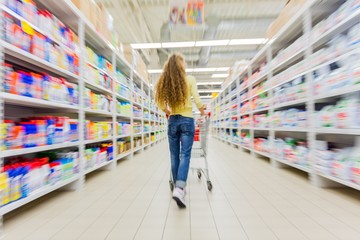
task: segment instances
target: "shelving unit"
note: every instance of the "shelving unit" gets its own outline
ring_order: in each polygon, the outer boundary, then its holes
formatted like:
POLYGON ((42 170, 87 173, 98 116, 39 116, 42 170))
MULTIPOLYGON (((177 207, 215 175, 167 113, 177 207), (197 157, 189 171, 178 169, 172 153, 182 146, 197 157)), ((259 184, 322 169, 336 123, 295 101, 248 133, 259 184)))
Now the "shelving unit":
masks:
POLYGON ((360 8, 340 8, 341 4, 346 4, 346 1, 326 1, 314 0, 307 3, 259 52, 241 72, 235 76, 212 103, 212 116, 211 123, 213 136, 217 139, 228 143, 250 152, 254 156, 259 156, 268 158, 274 167, 292 167, 308 173, 312 184, 323 187, 334 186, 346 186, 360 190, 360 184, 338 176, 327 174, 317 168, 320 164, 317 160, 318 142, 323 141, 355 147, 359 147, 360 128, 350 128, 318 127, 318 117, 321 109, 325 106, 334 105, 338 100, 351 94, 360 92, 360 85, 344 82, 348 80, 356 83, 355 76, 352 72, 359 69, 360 45, 355 37, 355 43, 340 47, 331 41, 340 34, 348 34, 349 29, 360 23, 360 8), (307 143, 307 155, 301 160, 287 156, 282 158, 277 155, 279 139, 293 138, 301 144, 307 143), (300 116, 294 125, 283 125, 288 123, 280 117, 276 118, 281 111, 288 111, 293 108, 298 109, 303 116, 303 123, 300 116), (323 86, 325 80, 330 78, 339 85, 329 90, 323 86), (341 78, 340 74, 336 75, 334 65, 339 68, 343 66, 347 67, 346 77, 341 78), (259 139, 265 143, 259 146, 264 150, 260 152, 256 143, 259 139), (351 57, 356 60, 351 63, 352 67, 344 64, 351 57), (332 75, 321 75, 325 68, 330 70, 332 75), (336 10, 341 11, 347 10, 351 13, 342 13, 336 16, 336 10), (284 126, 278 126, 278 121, 284 126), (335 52, 331 51, 330 46, 335 52))
MULTIPOLYGON (((143 149, 149 145, 150 141, 144 143, 144 136, 150 137, 151 132, 135 134, 131 131, 126 134, 119 135, 117 131, 117 125, 120 119, 125 119, 133 126, 134 121, 140 122, 143 129, 144 123, 144 117, 135 118, 132 114, 132 109, 130 115, 118 114, 114 103, 109 111, 85 108, 85 88, 88 88, 99 94, 107 95, 113 104, 117 99, 141 107, 142 111, 150 108, 150 104, 143 106, 144 101, 149 104, 152 100, 152 90, 146 80, 136 73, 134 63, 128 63, 118 50, 113 46, 98 33, 90 22, 75 6, 70 0, 60 0, 56 1, 48 0, 42 1, 36 0, 36 4, 51 12, 79 36, 79 49, 74 50, 57 41, 57 44, 65 51, 76 51, 79 57, 79 74, 75 74, 40 58, 9 43, 5 40, 3 27, 0 36, 0 44, 1 66, 4 66, 4 62, 10 62, 36 72, 43 72, 64 78, 68 81, 77 84, 79 88, 79 105, 72 105, 17 95, 5 92, 4 85, 5 68, 1 67, 0 90, 0 123, 1 125, 11 112, 11 117, 22 117, 33 114, 49 114, 70 116, 78 121, 78 142, 68 142, 44 146, 0 151, 1 170, 4 165, 4 159, 10 157, 37 153, 45 151, 60 149, 76 149, 79 154, 79 173, 66 180, 62 180, 53 186, 47 185, 33 192, 29 196, 0 207, 0 224, 3 215, 60 188, 81 189, 85 181, 85 175, 99 169, 114 169, 118 160, 128 157, 132 157, 135 152, 143 149), (85 169, 85 146, 101 142, 111 143, 113 147, 113 159, 97 164, 90 168, 85 169), (107 138, 85 140, 86 127, 85 120, 110 122, 112 126, 112 134, 107 138), (86 65, 95 68, 112 80, 112 88, 106 88, 86 79, 86 65), (87 57, 86 46, 91 47, 96 53, 100 54, 112 64, 113 71, 109 72, 96 66, 88 61, 87 57), (118 139, 129 139, 131 147, 128 151, 118 154, 117 143, 118 139), (133 84, 137 84, 140 90, 147 94, 142 95, 142 104, 136 103, 133 97, 134 92, 133 84), (129 98, 120 95, 115 88, 115 83, 120 84, 132 93, 129 98), (116 74, 115 70, 119 70, 127 76, 129 84, 121 83, 116 74), (135 148, 133 138, 138 135, 141 137, 141 146, 135 148)), ((3 19, 3 11, 26 23, 36 31, 54 40, 54 38, 25 19, 13 12, 1 3, 0 10, 3 19)), ((146 122, 155 123, 160 130, 165 122, 165 116, 154 108, 158 121, 146 120, 146 122)), ((162 134, 151 143, 155 143, 164 139, 166 135, 162 134)), ((0 146, 4 146, 4 139, 0 136, 0 146)))

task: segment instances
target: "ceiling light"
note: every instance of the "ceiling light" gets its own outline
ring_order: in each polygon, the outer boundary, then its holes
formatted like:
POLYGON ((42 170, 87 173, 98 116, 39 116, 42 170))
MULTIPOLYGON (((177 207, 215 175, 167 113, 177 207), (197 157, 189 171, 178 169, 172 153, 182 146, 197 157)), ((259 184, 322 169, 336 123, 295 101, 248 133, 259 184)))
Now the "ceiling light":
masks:
POLYGON ((266 43, 267 39, 263 38, 256 38, 252 39, 234 39, 230 40, 229 45, 258 45, 266 43))
POLYGON ((216 71, 219 72, 223 71, 227 71, 231 68, 229 67, 219 67, 221 68, 217 68, 216 71))
POLYGON ((200 99, 211 99, 213 97, 211 96, 200 96, 200 99))
POLYGON ((198 82, 197 85, 220 85, 224 82, 198 82))
POLYGON ((195 46, 195 42, 194 41, 190 41, 188 42, 166 42, 161 44, 162 46, 162 48, 180 48, 189 47, 193 47, 195 46))
POLYGON ((261 45, 267 43, 268 39, 264 38, 254 38, 252 39, 233 39, 219 40, 197 41, 175 42, 153 43, 139 43, 131 44, 131 46, 135 49, 140 49, 171 48, 178 48, 193 47, 214 46, 218 46, 239 45, 261 45))
POLYGON ((225 73, 227 74, 214 74, 210 77, 213 78, 225 78, 229 76, 229 74, 225 73))
POLYGON ((225 46, 229 44, 230 40, 212 40, 208 41, 197 41, 195 45, 196 47, 211 46, 225 46))
POLYGON ((161 73, 164 71, 161 69, 150 69, 149 68, 148 73, 153 74, 157 73, 161 73))
POLYGON ((134 49, 152 49, 161 48, 161 43, 140 43, 138 44, 131 44, 131 47, 134 49))
MULTIPOLYGON (((227 71, 231 68, 229 67, 221 67, 217 68, 187 68, 186 71, 188 73, 197 73, 214 72, 220 72, 227 71)), ((151 73, 155 74, 156 73, 162 73, 163 70, 161 69, 150 69, 149 68, 148 73, 152 74, 151 73)))
POLYGON ((216 68, 194 68, 194 70, 193 68, 194 72, 215 72, 216 70, 216 68))

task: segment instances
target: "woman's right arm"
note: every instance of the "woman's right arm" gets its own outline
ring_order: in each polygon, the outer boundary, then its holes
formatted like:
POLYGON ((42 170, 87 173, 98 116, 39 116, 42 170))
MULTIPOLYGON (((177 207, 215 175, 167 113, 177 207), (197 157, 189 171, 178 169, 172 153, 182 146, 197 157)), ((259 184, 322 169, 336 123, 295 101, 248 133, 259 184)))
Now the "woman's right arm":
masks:
POLYGON ((205 111, 206 107, 205 106, 202 102, 199 95, 197 86, 195 78, 191 76, 190 78, 191 90, 191 95, 193 96, 194 100, 195 103, 197 107, 201 113, 201 115, 205 115, 205 111))

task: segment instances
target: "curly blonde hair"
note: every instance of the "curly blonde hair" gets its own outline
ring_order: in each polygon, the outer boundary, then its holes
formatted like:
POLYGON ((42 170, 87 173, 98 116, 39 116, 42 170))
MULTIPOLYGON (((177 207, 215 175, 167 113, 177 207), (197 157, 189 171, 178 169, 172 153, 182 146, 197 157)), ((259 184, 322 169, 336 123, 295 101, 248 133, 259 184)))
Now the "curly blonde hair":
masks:
POLYGON ((168 107, 171 109, 177 109, 181 107, 185 106, 188 96, 187 83, 186 79, 185 64, 183 56, 179 54, 173 54, 167 61, 164 66, 163 72, 158 81, 156 87, 155 95, 155 99, 157 103, 160 108, 164 109, 168 107))

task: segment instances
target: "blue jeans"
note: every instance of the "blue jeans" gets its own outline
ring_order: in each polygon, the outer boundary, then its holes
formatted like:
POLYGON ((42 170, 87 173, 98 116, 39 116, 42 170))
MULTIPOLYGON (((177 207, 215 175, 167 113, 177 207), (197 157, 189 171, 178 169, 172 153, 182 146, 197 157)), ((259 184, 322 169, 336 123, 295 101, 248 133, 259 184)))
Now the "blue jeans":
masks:
POLYGON ((174 115, 170 117, 168 123, 168 137, 170 149, 171 159, 171 164, 172 176, 176 187, 185 188, 189 170, 191 154, 194 138, 195 131, 194 118, 184 117, 180 115, 174 115))

